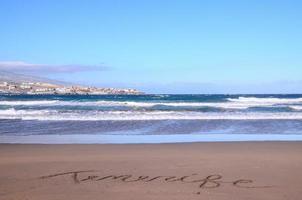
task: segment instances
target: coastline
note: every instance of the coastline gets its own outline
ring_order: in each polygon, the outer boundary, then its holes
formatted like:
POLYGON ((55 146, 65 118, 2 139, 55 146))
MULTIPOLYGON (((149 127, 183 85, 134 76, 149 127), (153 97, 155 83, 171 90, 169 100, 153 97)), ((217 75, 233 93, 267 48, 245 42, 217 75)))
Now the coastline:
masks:
POLYGON ((302 183, 301 169, 302 163, 302 125, 300 108, 302 104, 302 96, 228 96, 184 95, 150 96, 104 96, 86 97, 78 95, 74 96, 27 96, 4 97, 1 102, 2 107, 0 125, 0 200, 63 200, 67 199, 80 200, 103 199, 126 200, 168 200, 201 199, 224 200, 260 199, 271 200, 300 200, 302 183), (217 119, 223 116, 224 120, 217 119))
POLYGON ((0 136, 0 144, 164 144, 183 143, 224 142, 276 142, 281 141, 285 142, 292 141, 302 141, 302 135, 298 134, 294 135, 295 134, 186 134, 164 135, 128 135, 126 134, 122 135, 118 134, 114 135, 106 134, 103 135, 99 134, 74 134, 72 135, 42 135, 14 136, 10 136, 4 135, 0 136))
POLYGON ((299 200, 301 196, 302 177, 300 172, 302 164, 302 142, 213 142, 208 143, 156 144, 121 144, 117 145, 109 144, 96 145, 74 144, 54 145, 30 144, 0 144, 0 199, 32 199, 75 199, 109 199, 122 200, 157 199, 161 200, 168 199, 205 199, 223 200, 232 199, 236 200, 249 199, 283 200, 284 199, 299 200))

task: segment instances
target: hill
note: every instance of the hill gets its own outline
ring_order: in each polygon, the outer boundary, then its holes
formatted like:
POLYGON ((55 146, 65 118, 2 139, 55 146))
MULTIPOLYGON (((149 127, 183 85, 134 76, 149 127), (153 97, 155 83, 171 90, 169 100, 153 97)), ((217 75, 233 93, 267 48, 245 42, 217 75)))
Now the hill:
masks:
POLYGON ((34 76, 21 74, 5 71, 0 71, 0 82, 11 82, 15 83, 30 82, 40 82, 53 84, 60 85, 70 85, 70 84, 60 81, 58 81, 41 77, 34 76))

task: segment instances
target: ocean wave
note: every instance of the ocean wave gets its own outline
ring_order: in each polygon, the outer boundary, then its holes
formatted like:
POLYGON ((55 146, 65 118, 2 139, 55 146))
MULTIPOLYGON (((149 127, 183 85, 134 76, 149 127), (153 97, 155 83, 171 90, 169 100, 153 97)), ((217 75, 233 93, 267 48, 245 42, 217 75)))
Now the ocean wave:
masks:
POLYGON ((112 101, 108 100, 88 101, 79 101, 75 100, 71 101, 57 100, 51 100, 17 101, 0 101, 0 105, 11 106, 11 107, 20 106, 45 106, 49 107, 54 106, 66 106, 64 107, 73 106, 82 106, 93 107, 91 106, 100 107, 116 107, 139 108, 152 108, 160 106, 170 107, 173 111, 173 107, 180 108, 201 108, 208 107, 224 109, 246 109, 256 107, 263 107, 294 106, 293 109, 299 109, 300 104, 302 104, 302 98, 267 98, 245 97, 240 97, 238 98, 227 98, 228 101, 214 102, 197 102, 175 101, 112 101))
POLYGON ((29 105, 27 106, 36 105, 49 105, 54 104, 60 102, 57 100, 44 100, 38 101, 38 100, 36 101, 0 101, 0 105, 13 106, 26 105, 24 106, 29 105))
POLYGON ((298 111, 302 110, 302 106, 291 106, 289 107, 295 110, 299 110, 298 111))
POLYGON ((246 97, 239 97, 237 98, 228 98, 227 100, 232 102, 249 103, 257 103, 262 104, 260 103, 276 104, 280 104, 297 103, 302 103, 302 98, 270 98, 246 97))
POLYGON ((55 110, 22 110, 9 109, 5 110, 0 110, 0 119, 11 119, 34 120, 70 120, 87 121, 110 120, 245 120, 268 119, 297 119, 302 120, 302 112, 283 112, 282 114, 274 112, 235 112, 225 113, 215 112, 211 113, 174 111, 150 111, 146 112, 138 111, 84 111, 69 111, 59 112, 55 110))
POLYGON ((177 107, 198 107, 200 108, 205 107, 209 107, 227 109, 246 109, 250 107, 265 106, 270 106, 274 105, 270 103, 266 104, 261 104, 250 102, 252 103, 228 102, 218 102, 220 103, 212 102, 145 102, 123 101, 84 101, 86 102, 80 101, 61 101, 56 100, 52 101, 0 101, 0 105, 13 106, 89 106, 110 107, 114 107, 145 108, 149 108, 158 106, 177 107))
POLYGON ((0 117, 1 119, 5 119, 5 117, 9 117, 10 119, 16 117, 28 116, 43 115, 51 113, 53 114, 57 113, 57 111, 43 110, 15 110, 14 108, 10 108, 12 109, 0 110, 0 117))

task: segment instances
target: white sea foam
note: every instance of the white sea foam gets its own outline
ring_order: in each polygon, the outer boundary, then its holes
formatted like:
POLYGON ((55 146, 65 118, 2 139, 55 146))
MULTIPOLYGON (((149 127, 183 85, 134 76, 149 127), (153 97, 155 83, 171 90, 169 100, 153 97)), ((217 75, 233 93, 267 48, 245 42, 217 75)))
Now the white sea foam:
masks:
POLYGON ((291 106, 289 107, 295 110, 302 110, 302 106, 291 106))
POLYGON ((39 105, 54 104, 60 101, 54 100, 42 100, 40 101, 0 101, 0 105, 9 105, 13 106, 20 105, 39 105))
POLYGON ((57 113, 57 111, 41 110, 15 110, 14 108, 10 108, 12 109, 0 110, 0 118, 8 116, 12 117, 16 116, 20 116, 43 115, 50 113, 57 113))
MULTIPOLYGON (((121 101, 107 101, 85 102, 61 102, 58 104, 63 105, 68 105, 89 106, 113 106, 134 107, 147 107, 161 106, 182 107, 210 107, 226 109, 245 109, 253 107, 269 107, 278 105, 279 104, 275 101, 271 101, 267 100, 268 101, 237 101, 231 102, 233 101, 225 102, 143 102, 121 101)), ((297 100, 293 101, 288 102, 290 103, 301 103, 297 100)), ((283 105, 288 105, 284 103, 283 105)))
POLYGON ((257 103, 261 104, 263 103, 276 104, 280 104, 297 103, 302 103, 302 98, 266 98, 248 97, 239 97, 237 98, 229 98, 228 100, 232 102, 250 103, 257 103))
POLYGON ((50 106, 99 106, 108 107, 112 106, 131 107, 143 107, 148 108, 156 106, 161 106, 182 107, 210 107, 228 109, 246 109, 250 107, 265 106, 272 106, 275 104, 271 103, 262 103, 260 104, 256 102, 144 102, 122 101, 102 101, 88 102, 68 101, 62 101, 58 102, 55 102, 52 104, 47 105, 50 106))
POLYGON ((197 112, 171 111, 152 111, 148 112, 138 111, 75 111, 69 111, 59 112, 55 110, 21 110, 10 109, 6 110, 0 110, 0 119, 11 119, 34 120, 62 120, 87 121, 110 120, 217 120, 221 119, 238 120, 245 120, 268 119, 302 119, 302 112, 283 112, 282 114, 274 112, 250 112, 246 113, 240 112, 228 112, 224 113, 216 112, 209 113, 197 112))
POLYGON ((289 134, 192 134, 160 135, 115 135, 83 134, 57 135, 51 134, 53 135, 38 135, 18 136, 14 136, 0 135, 0 143, 23 144, 140 144, 144 143, 148 144, 153 143, 173 143, 196 142, 223 142, 246 141, 302 141, 302 135, 296 134, 297 135, 289 134))
POLYGON ((225 102, 179 102, 153 101, 145 102, 147 101, 142 102, 134 101, 107 101, 103 100, 99 101, 61 101, 57 100, 23 101, 0 101, 0 105, 15 106, 76 106, 95 106, 112 107, 116 106, 129 107, 144 107, 148 108, 156 106, 186 107, 210 107, 226 109, 246 109, 252 107, 266 107, 277 106, 284 105, 282 106, 297 104, 302 104, 302 98, 295 98, 291 99, 281 98, 267 98, 245 97, 240 97, 236 99, 230 98, 225 102))

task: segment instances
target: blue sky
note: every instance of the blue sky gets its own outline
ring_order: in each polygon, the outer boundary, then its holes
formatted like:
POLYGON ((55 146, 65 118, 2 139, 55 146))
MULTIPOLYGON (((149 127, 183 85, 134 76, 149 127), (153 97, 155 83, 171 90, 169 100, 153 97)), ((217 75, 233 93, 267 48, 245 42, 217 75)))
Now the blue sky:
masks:
POLYGON ((302 2, 289 0, 277 1, 270 0, 236 1, 228 0, 222 1, 164 0, 134 1, 130 0, 118 1, 110 0, 106 1, 44 0, 46 1, 32 0, 21 1, 11 0, 0 0, 0 68, 29 73, 81 84, 111 87, 134 87, 150 93, 302 93, 302 2))

